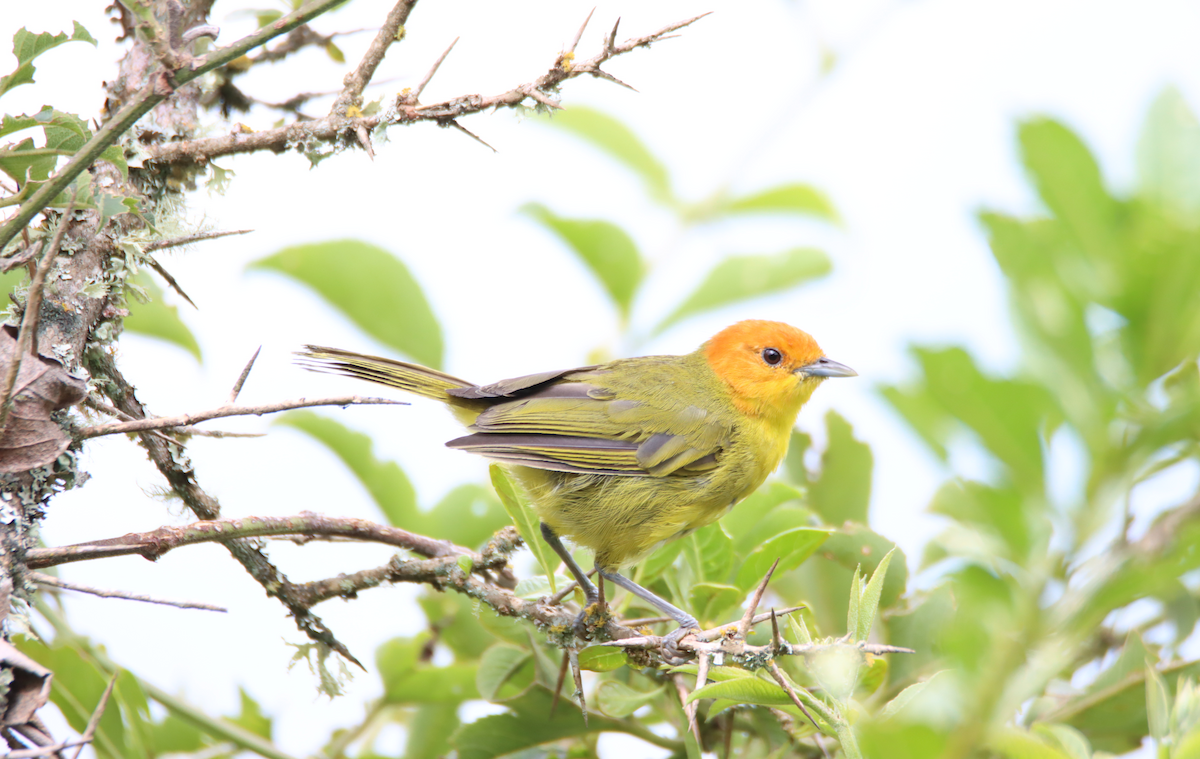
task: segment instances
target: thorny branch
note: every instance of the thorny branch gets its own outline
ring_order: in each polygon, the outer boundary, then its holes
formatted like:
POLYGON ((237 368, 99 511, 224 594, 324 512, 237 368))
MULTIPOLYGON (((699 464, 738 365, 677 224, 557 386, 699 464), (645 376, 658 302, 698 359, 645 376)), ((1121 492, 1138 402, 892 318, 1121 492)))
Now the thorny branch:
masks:
POLYGON ((405 402, 382 398, 349 395, 312 399, 302 398, 265 404, 241 406, 228 404, 210 410, 167 417, 138 418, 132 421, 114 422, 83 428, 75 434, 79 440, 108 435, 187 426, 216 418, 253 415, 257 416, 293 409, 321 406, 376 405, 409 405, 405 402))
POLYGON ((137 601, 147 603, 173 606, 186 609, 196 609, 223 612, 228 612, 226 608, 214 605, 197 602, 169 600, 142 594, 136 594, 99 588, 65 581, 53 576, 38 572, 29 572, 27 577, 36 584, 93 595, 105 598, 114 598, 137 601))
POLYGON ((238 519, 200 521, 179 527, 165 526, 146 533, 132 533, 119 537, 60 547, 31 549, 26 555, 28 567, 36 569, 78 561, 134 554, 153 560, 175 548, 206 542, 224 542, 241 538, 288 535, 315 537, 341 537, 396 546, 429 558, 466 556, 476 568, 487 569, 495 565, 474 552, 443 540, 433 539, 398 528, 350 517, 331 517, 311 512, 289 517, 249 517, 238 519))
POLYGON ((611 34, 606 40, 601 52, 588 60, 578 61, 567 53, 560 53, 551 69, 535 80, 494 96, 468 95, 431 105, 420 105, 414 96, 401 95, 386 114, 353 118, 338 114, 268 130, 162 144, 147 148, 150 158, 159 163, 201 163, 220 156, 266 150, 277 152, 314 141, 341 142, 343 135, 355 134, 359 126, 368 132, 382 125, 406 124, 429 120, 449 127, 460 117, 499 107, 517 107, 529 98, 551 108, 561 107, 554 97, 559 86, 566 80, 586 75, 615 80, 600 68, 608 60, 641 47, 646 47, 695 22, 703 15, 667 26, 651 34, 616 43, 611 34))
MULTIPOLYGON (((289 611, 299 629, 315 642, 328 647, 361 668, 361 664, 318 618, 296 596, 295 585, 274 566, 254 539, 236 539, 223 543, 233 556, 264 589, 268 596, 278 598, 289 611)), ((153 462, 185 505, 200 519, 210 521, 220 519, 220 506, 216 499, 201 488, 196 480, 195 473, 181 445, 166 441, 156 431, 139 432, 140 441, 153 462)), ((135 396, 133 387, 127 382, 108 355, 94 352, 90 356, 90 369, 93 377, 102 382, 103 391, 120 411, 136 419, 145 419, 145 410, 135 396)))

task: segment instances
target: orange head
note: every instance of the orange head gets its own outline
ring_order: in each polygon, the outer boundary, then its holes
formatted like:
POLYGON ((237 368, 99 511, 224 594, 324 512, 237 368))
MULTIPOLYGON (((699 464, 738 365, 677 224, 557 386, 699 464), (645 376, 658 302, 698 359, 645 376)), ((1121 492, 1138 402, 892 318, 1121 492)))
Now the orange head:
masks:
POLYGON ((724 329, 702 346, 708 362, 714 373, 730 387, 735 405, 744 414, 764 417, 791 426, 800 408, 824 378, 856 376, 856 372, 844 365, 826 358, 814 339, 808 334, 785 323, 760 320, 745 320, 724 329))

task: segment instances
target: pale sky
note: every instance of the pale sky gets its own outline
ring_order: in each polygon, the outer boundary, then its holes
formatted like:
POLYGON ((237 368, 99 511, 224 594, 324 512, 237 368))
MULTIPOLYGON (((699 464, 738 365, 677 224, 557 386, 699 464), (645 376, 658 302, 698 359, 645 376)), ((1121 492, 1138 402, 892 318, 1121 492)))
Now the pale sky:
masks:
MULTIPOLYGON (((374 390, 296 369, 289 353, 307 341, 385 353, 308 291, 243 266, 291 244, 357 236, 397 253, 420 280, 445 329, 447 371, 480 382, 579 364, 598 346, 619 353, 686 353, 726 324, 747 317, 785 320, 813 333, 830 356, 859 370, 860 378, 827 383, 801 415, 800 427, 820 436, 826 409, 846 415, 876 454, 871 526, 904 546, 912 567, 938 523, 922 511, 947 471, 928 456, 876 393, 877 386, 911 376, 907 345, 966 344, 992 371, 1011 369, 1018 355, 1003 288, 974 215, 983 208, 1028 215, 1039 207, 1016 162, 1015 123, 1042 113, 1063 120, 1096 151, 1111 187, 1132 185, 1135 140, 1147 107, 1163 86, 1174 83, 1197 109, 1200 102, 1200 8, 1188 2, 763 2, 601 2, 578 52, 589 57, 619 15, 622 39, 707 10, 716 11, 675 38, 616 60, 608 68, 640 92, 597 81, 571 81, 562 102, 603 108, 632 126, 670 169, 677 194, 697 201, 723 185, 745 193, 786 181, 807 181, 827 191, 845 220, 843 228, 767 220, 682 232, 648 202, 636 179, 575 139, 512 112, 479 115, 462 122, 499 151, 427 124, 393 130, 372 161, 354 151, 311 169, 299 155, 230 157, 218 163, 237 173, 226 196, 190 195, 190 218, 215 229, 254 228, 256 232, 162 259, 201 308, 183 313, 202 345, 205 361, 138 336, 122 339, 121 367, 153 412, 169 414, 221 405, 243 364, 261 343, 264 351, 241 397, 246 402, 374 390), (610 219, 629 229, 655 268, 632 321, 640 335, 674 307, 721 256, 816 244, 830 252, 836 272, 826 280, 747 306, 733 307, 682 323, 652 341, 617 342, 617 317, 586 272, 559 243, 515 210, 533 199, 567 216, 610 219), (839 56, 833 73, 818 81, 819 41, 839 56)), ((276 717, 276 742, 297 755, 316 749, 334 727, 352 724, 380 689, 376 675, 359 673, 346 696, 331 703, 317 696, 307 671, 285 671, 298 631, 220 547, 206 546, 175 551, 155 564, 131 557, 63 567, 62 577, 88 584, 228 605, 227 616, 70 595, 67 609, 75 627, 105 642, 112 657, 153 682, 218 714, 236 711, 239 684, 276 717)), ((595 3, 563 0, 509 4, 423 0, 377 76, 399 80, 368 92, 384 96, 416 82, 451 40, 462 37, 422 100, 503 91, 543 73, 595 3)), ((202 486, 221 500, 225 516, 316 511, 380 519, 359 484, 322 448, 294 431, 274 430, 263 440, 195 440, 190 448, 202 486)), ((89 442, 83 464, 94 480, 54 500, 43 533, 49 544, 63 544, 186 522, 178 503, 154 499, 164 485, 136 445, 123 438, 89 442)), ((115 58, 99 2, 34 3, 0 16, 0 41, 24 24, 34 31, 61 31, 77 17, 103 45, 67 45, 39 59, 38 85, 17 88, 0 105, 5 112, 35 111, 45 102, 94 117, 115 58)), ((441 447, 459 431, 442 408, 417 401, 413 406, 325 412, 376 437, 376 455, 401 463, 427 506, 459 482, 485 480, 485 463, 441 447)), ((424 628, 411 588, 371 590, 352 603, 332 602, 316 609, 338 636, 368 665, 379 642, 424 628)), ((269 551, 292 579, 302 581, 383 563, 389 548, 272 544, 269 551)), ((277 100, 299 91, 336 90, 344 71, 317 52, 246 82, 248 92, 277 100)), ((323 31, 377 25, 390 3, 358 0, 318 24, 323 31)), ((252 21, 218 2, 215 18, 224 45, 249 31, 252 21)), ((1158 499, 1195 487, 1193 474, 1161 484, 1158 499)), ((268 431, 269 419, 212 424, 219 429, 268 431)), ((338 42, 351 62, 371 36, 363 33, 338 42)), ((253 113, 239 119, 255 129, 273 125, 275 114, 253 113)), ((631 738, 620 748, 626 757, 659 755, 631 738)), ((381 739, 380 750, 399 750, 399 731, 381 739)), ((961 466, 976 473, 985 465, 965 455, 961 466)))

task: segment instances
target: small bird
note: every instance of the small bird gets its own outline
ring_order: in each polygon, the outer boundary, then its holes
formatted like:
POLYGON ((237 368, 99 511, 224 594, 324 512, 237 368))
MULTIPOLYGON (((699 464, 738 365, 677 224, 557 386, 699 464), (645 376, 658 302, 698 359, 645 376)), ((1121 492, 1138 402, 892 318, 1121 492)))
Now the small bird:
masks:
POLYGON ((659 608, 681 626, 667 638, 671 646, 699 625, 694 617, 620 574, 619 570, 644 558, 661 545, 710 524, 759 487, 784 457, 798 412, 824 378, 857 376, 853 369, 827 358, 810 334, 778 321, 746 320, 724 329, 691 354, 620 359, 603 364, 529 375, 482 386, 418 365, 309 344, 301 354, 305 368, 342 374, 397 388, 445 403, 472 434, 445 443, 449 447, 481 455, 504 466, 524 490, 542 520, 542 534, 585 592, 589 605, 599 601, 599 592, 563 545, 560 536, 592 550, 599 575, 659 608))

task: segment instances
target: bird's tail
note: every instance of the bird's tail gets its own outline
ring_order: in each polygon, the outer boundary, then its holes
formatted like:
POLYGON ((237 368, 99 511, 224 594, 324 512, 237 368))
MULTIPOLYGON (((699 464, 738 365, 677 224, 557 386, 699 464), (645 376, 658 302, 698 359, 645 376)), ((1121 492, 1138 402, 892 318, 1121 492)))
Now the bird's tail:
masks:
POLYGON ((450 389, 473 387, 472 383, 427 367, 385 358, 366 355, 329 347, 306 345, 305 350, 296 354, 302 358, 297 362, 305 368, 314 371, 345 375, 373 382, 444 402, 451 402, 451 396, 446 395, 450 389))

